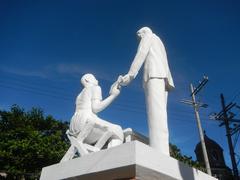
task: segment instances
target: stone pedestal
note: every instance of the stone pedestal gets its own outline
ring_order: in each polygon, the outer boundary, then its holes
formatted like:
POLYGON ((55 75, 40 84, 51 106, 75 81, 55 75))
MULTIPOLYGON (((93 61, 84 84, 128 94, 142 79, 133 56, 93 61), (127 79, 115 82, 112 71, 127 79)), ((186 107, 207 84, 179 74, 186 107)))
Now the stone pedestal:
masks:
POLYGON ((113 148, 104 150, 65 162, 49 166, 43 168, 40 179, 43 180, 71 179, 92 180, 101 180, 124 179, 156 180, 216 180, 216 178, 210 176, 200 171, 190 167, 180 162, 173 158, 161 154, 149 146, 137 141, 133 141, 113 148))

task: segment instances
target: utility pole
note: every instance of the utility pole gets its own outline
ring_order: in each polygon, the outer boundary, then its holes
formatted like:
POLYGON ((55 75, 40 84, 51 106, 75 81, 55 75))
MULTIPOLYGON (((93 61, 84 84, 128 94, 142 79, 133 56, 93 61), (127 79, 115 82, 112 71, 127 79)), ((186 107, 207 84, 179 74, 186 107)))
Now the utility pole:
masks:
POLYGON ((223 118, 226 130, 226 135, 228 140, 228 144, 230 152, 230 156, 231 158, 233 171, 234 177, 237 180, 239 180, 238 172, 235 156, 232 140, 231 135, 231 131, 229 125, 229 118, 226 110, 225 101, 223 94, 221 94, 220 97, 221 97, 222 113, 223 118))
POLYGON ((203 103, 196 102, 196 98, 195 95, 205 86, 208 81, 208 77, 204 76, 204 78, 196 88, 191 84, 190 85, 191 96, 192 100, 182 100, 181 102, 185 103, 186 104, 192 105, 194 109, 196 119, 199 132, 200 139, 201 143, 202 150, 204 158, 205 166, 208 174, 211 175, 211 170, 208 158, 206 147, 204 138, 204 134, 202 128, 199 113, 199 108, 201 107, 205 107, 206 109, 207 105, 205 104, 201 104, 203 103))
POLYGON ((220 94, 222 110, 218 113, 219 114, 215 113, 210 117, 210 119, 214 119, 219 121, 221 122, 219 126, 221 127, 221 126, 225 125, 226 133, 230 154, 232 165, 234 180, 239 180, 239 175, 236 162, 234 149, 232 141, 232 136, 235 134, 240 131, 240 120, 238 119, 234 119, 234 118, 236 114, 235 114, 229 111, 233 108, 233 107, 240 108, 236 103, 231 102, 227 105, 225 104, 225 100, 223 94, 220 94), (238 125, 236 124, 234 124, 234 128, 230 126, 231 123, 238 123, 238 125))

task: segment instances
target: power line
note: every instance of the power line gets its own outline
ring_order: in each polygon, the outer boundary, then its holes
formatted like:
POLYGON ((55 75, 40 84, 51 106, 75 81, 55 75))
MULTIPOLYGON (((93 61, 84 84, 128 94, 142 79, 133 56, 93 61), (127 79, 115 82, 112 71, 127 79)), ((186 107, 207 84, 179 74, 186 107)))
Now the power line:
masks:
POLYGON ((240 91, 239 91, 233 96, 234 97, 230 100, 233 101, 240 95, 240 91))
MULTIPOLYGON (((18 90, 35 94, 49 97, 54 98, 59 100, 63 100, 71 102, 74 100, 72 98, 68 98, 64 96, 59 96, 56 94, 49 93, 45 93, 40 91, 36 91, 35 89, 30 89, 22 87, 9 86, 3 85, 0 84, 0 87, 11 89, 18 90)), ((132 105, 121 103, 114 103, 113 106, 117 107, 118 110, 126 111, 128 112, 141 113, 145 114, 145 108, 142 107, 142 108, 135 107, 135 105, 130 106, 132 105)), ((176 110, 172 112, 170 111, 171 116, 180 117, 178 116, 187 118, 186 119, 186 121, 190 121, 187 119, 191 119, 191 115, 186 111, 179 111, 177 112, 176 110)))
POLYGON ((42 92, 29 89, 22 87, 19 88, 19 87, 4 85, 0 84, 0 87, 10 89, 18 90, 27 92, 40 95, 46 96, 50 97, 64 100, 68 100, 68 101, 72 99, 68 98, 62 96, 58 96, 55 94, 51 94, 42 92))
POLYGON ((65 96, 71 96, 71 95, 65 92, 61 92, 58 90, 53 90, 46 88, 48 89, 41 87, 35 87, 28 84, 29 85, 22 84, 21 82, 9 83, 5 83, 4 81, 0 80, 0 85, 5 86, 11 86, 15 87, 20 88, 31 90, 38 92, 40 92, 38 91, 48 93, 56 95, 57 94, 65 96))
MULTIPOLYGON (((73 96, 71 95, 66 95, 68 94, 63 95, 58 92, 57 89, 54 91, 44 90, 36 88, 31 86, 25 85, 25 83, 17 83, 9 85, 1 84, 0 83, 0 87, 9 89, 14 90, 21 91, 34 94, 48 97, 71 102, 73 101, 73 98, 68 98, 69 96, 73 96)), ((144 105, 142 105, 142 106, 137 103, 131 104, 120 103, 116 103, 114 102, 113 106, 117 107, 116 109, 121 111, 139 113, 146 114, 145 111, 146 111, 144 105)), ((171 116, 175 118, 179 119, 179 116, 184 117, 185 117, 186 121, 191 123, 192 122, 188 120, 191 119, 191 115, 189 115, 189 112, 182 110, 184 111, 180 111, 174 110, 175 111, 170 111, 171 116)), ((0 81, 1 83, 1 79, 0 81)))
POLYGON ((235 136, 234 141, 233 139, 233 144, 234 150, 237 144, 240 133, 240 131, 238 131, 238 132, 235 136))
MULTIPOLYGON (((2 77, 2 80, 9 82, 12 81, 24 83, 29 85, 30 84, 36 86, 47 86, 49 88, 57 90, 61 90, 65 91, 68 90, 64 88, 64 86, 59 87, 55 85, 53 84, 55 83, 49 83, 45 84, 43 83, 39 83, 39 81, 28 81, 28 80, 17 77, 8 76, 7 78, 3 78, 3 75, 1 78, 0 76, 0 80, 2 77)), ((47 81, 50 81, 48 78, 47 81)))

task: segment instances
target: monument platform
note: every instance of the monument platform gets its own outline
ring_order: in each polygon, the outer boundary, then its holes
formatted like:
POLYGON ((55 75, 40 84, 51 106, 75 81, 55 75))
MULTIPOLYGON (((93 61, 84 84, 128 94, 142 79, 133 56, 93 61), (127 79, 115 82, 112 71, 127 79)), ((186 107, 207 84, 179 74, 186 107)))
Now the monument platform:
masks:
POLYGON ((149 146, 138 141, 132 141, 113 148, 108 149, 86 155, 82 157, 73 159, 69 161, 49 166, 42 169, 40 180, 76 179, 85 180, 107 180, 128 179, 151 180, 215 180, 217 179, 203 172, 190 167, 171 157, 165 156, 149 146))

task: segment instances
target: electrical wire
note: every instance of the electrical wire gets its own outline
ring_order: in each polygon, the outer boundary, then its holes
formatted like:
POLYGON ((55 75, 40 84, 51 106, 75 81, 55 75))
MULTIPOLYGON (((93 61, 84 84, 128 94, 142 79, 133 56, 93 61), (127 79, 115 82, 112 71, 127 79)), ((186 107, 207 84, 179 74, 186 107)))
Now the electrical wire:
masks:
MULTIPOLYGON (((23 83, 19 82, 18 84, 16 81, 14 85, 13 83, 10 85, 0 84, 0 87, 5 88, 11 89, 13 90, 22 91, 35 94, 49 97, 58 99, 59 100, 71 101, 71 103, 73 99, 72 98, 68 98, 68 96, 73 96, 69 94, 67 94, 63 95, 57 91, 58 89, 59 88, 54 88, 53 87, 54 91, 50 90, 43 90, 36 88, 38 87, 33 87, 23 83)), ((195 123, 194 118, 193 112, 181 110, 182 111, 178 110, 171 111, 170 109, 169 114, 170 117, 175 117, 172 119, 178 119, 182 122, 185 121, 183 122, 195 123), (190 122, 189 119, 192 119, 190 122)), ((115 103, 114 102, 113 107, 115 106, 117 110, 128 112, 132 112, 137 113, 146 114, 145 111, 145 107, 143 106, 141 106, 136 103, 134 105, 122 103, 115 103)), ((210 121, 202 120, 203 123, 210 123, 213 121, 210 121)), ((208 117, 204 115, 202 115, 201 118, 208 119, 208 117)), ((134 102, 138 102, 136 101, 131 101, 134 102)), ((34 83, 37 85, 39 84, 34 83)), ((0 82, 1 84, 1 79, 0 82)))

